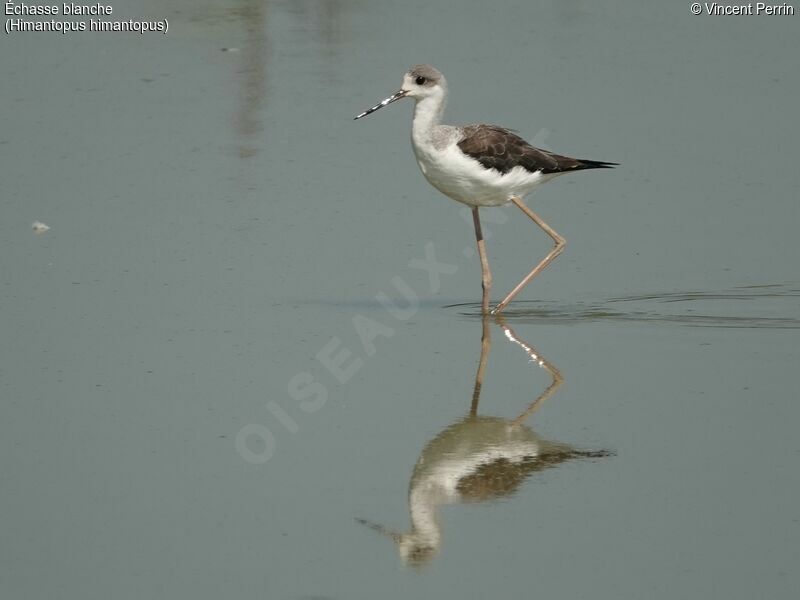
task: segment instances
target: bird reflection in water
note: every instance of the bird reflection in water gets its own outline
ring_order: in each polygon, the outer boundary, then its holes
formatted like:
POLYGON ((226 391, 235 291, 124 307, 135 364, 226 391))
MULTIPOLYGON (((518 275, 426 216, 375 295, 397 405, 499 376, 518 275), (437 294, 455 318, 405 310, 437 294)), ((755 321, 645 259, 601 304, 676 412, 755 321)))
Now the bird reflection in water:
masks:
POLYGON ((443 538, 438 518, 438 509, 442 505, 495 500, 512 495, 526 478, 536 472, 555 467, 568 460, 605 457, 613 454, 607 450, 594 451, 577 449, 567 444, 543 439, 525 424, 546 399, 554 395, 564 380, 559 370, 519 337, 500 317, 495 320, 508 340, 522 348, 534 363, 549 373, 552 382, 520 415, 512 419, 478 415, 478 406, 491 344, 491 316, 483 317, 481 352, 469 414, 446 428, 425 446, 415 466, 409 486, 409 508, 412 526, 409 533, 396 532, 362 519, 356 520, 372 529, 388 536, 394 541, 403 562, 416 567, 426 566, 438 553, 443 538))

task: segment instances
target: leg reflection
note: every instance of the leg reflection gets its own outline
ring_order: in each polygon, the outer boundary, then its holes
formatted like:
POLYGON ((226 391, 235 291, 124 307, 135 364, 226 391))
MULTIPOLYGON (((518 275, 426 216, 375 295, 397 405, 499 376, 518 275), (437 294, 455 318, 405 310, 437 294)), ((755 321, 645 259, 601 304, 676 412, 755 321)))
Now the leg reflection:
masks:
POLYGON ((442 505, 495 500, 514 494, 528 477, 536 472, 551 468, 571 459, 609 456, 610 452, 579 450, 567 444, 543 439, 524 423, 554 394, 565 380, 559 370, 519 336, 501 319, 485 315, 482 320, 481 350, 468 414, 444 429, 425 446, 414 468, 409 485, 408 502, 412 529, 407 532, 397 532, 361 519, 357 521, 393 539, 404 563, 419 567, 428 564, 441 550, 442 534, 438 513, 442 505), (497 325, 508 340, 523 349, 533 362, 549 373, 552 382, 516 417, 511 419, 477 414, 491 347, 491 327, 497 325))

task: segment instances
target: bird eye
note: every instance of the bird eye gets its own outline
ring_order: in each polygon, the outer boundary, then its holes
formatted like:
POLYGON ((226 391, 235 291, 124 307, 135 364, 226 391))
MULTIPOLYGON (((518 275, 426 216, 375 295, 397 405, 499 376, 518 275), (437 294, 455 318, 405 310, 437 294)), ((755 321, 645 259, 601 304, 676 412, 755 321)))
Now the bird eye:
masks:
POLYGON ((415 83, 418 85, 423 85, 427 82, 426 78, 422 76, 418 76, 415 80, 415 83))

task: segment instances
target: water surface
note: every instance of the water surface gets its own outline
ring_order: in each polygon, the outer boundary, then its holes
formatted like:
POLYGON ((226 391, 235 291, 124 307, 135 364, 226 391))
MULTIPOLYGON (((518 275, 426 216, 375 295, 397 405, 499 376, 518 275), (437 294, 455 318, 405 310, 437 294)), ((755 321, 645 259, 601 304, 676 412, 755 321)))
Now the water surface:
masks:
MULTIPOLYGON (((687 4, 552 2, 188 2, 173 0, 113 7, 118 18, 168 18, 169 35, 13 34, 0 40, 2 183, 0 187, 0 457, 0 596, 11 598, 523 598, 788 598, 800 585, 795 561, 800 547, 796 372, 800 315, 796 98, 799 94, 797 17, 692 17, 687 4), (396 90, 408 65, 430 62, 446 73, 452 95, 446 118, 451 122, 489 121, 514 128, 529 140, 562 153, 623 163, 614 171, 567 176, 539 189, 530 204, 569 241, 566 252, 511 305, 504 320, 484 322, 477 313, 480 285, 469 214, 425 184, 409 148, 410 104, 399 103, 355 123, 351 117, 396 90), (34 220, 51 227, 37 236, 34 220)), ((484 213, 497 300, 549 250, 549 239, 512 208, 484 213)))

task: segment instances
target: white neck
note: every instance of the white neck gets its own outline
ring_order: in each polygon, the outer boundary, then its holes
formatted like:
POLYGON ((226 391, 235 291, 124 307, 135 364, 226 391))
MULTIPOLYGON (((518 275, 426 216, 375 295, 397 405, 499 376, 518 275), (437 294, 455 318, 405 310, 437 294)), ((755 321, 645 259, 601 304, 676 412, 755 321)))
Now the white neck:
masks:
POLYGON ((441 490, 432 489, 428 486, 420 486, 410 491, 409 506, 412 525, 412 532, 407 536, 417 543, 424 542, 427 546, 438 548, 441 540, 441 528, 437 516, 438 506, 447 502, 441 490))
POLYGON ((412 136, 415 138, 428 138, 435 127, 440 124, 445 105, 445 99, 444 94, 435 96, 429 96, 418 101, 415 106, 412 127, 412 136))

